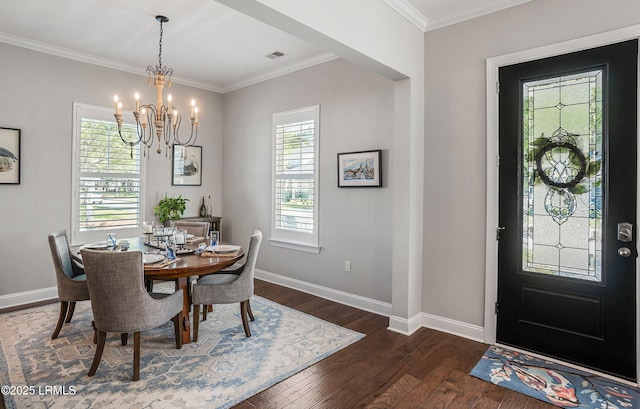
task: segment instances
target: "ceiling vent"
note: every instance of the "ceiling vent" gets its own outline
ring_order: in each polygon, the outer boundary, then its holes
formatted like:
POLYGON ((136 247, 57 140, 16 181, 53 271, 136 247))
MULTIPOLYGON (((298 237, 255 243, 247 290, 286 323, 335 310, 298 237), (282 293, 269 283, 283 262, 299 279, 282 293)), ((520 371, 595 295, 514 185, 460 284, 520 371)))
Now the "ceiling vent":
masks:
POLYGON ((275 51, 265 56, 270 59, 275 59, 281 57, 285 55, 286 54, 280 51, 275 51))

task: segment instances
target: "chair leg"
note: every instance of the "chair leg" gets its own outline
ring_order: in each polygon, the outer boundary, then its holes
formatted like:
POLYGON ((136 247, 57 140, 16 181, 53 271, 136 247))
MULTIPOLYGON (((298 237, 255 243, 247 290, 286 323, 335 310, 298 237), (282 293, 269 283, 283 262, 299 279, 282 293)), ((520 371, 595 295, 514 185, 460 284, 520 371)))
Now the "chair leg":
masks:
POLYGON ((128 333, 121 333, 121 344, 122 346, 126 346, 128 343, 128 333))
POLYGON ((92 321, 91 324, 94 331, 93 342, 95 344, 97 344, 97 329, 95 323, 95 321, 92 321))
MULTIPOLYGON (((193 308, 194 313, 193 314, 194 318, 193 327, 193 342, 197 342, 198 338, 199 322, 200 316, 199 318, 200 312, 200 305, 198 304, 193 305, 194 310, 193 308)), ((204 307, 205 311, 206 311, 206 306, 204 307)))
POLYGON ((248 304, 248 300, 240 303, 240 305, 242 321, 246 337, 251 337, 251 332, 249 326, 248 319, 248 310, 247 312, 248 304))
POLYGON ((94 376, 96 372, 99 365, 104 348, 106 339, 106 332, 102 331, 97 331, 98 335, 98 341, 94 358, 92 365, 89 371, 88 376, 94 376))
POLYGON ((174 330, 176 341, 176 349, 181 349, 182 347, 182 339, 183 321, 182 312, 181 312, 174 317, 172 319, 174 326, 174 330))
POLYGON ((134 332, 134 342, 133 371, 133 375, 132 380, 135 381, 139 380, 140 376, 140 334, 139 330, 138 332, 134 332))
POLYGON ((204 305, 202 313, 202 321, 206 321, 208 313, 209 306, 205 305, 204 305))
POLYGON ((69 307, 66 318, 65 322, 68 323, 70 323, 73 316, 75 310, 76 302, 74 301, 70 302, 69 303, 69 307))
POLYGON ((247 310, 249 317, 251 321, 255 321, 255 319, 251 309, 250 300, 247 300, 247 310))
POLYGON ((68 302, 64 301, 61 301, 59 318, 51 338, 55 340, 58 336, 64 322, 68 307, 68 302))
POLYGON ((148 293, 153 291, 153 284, 154 284, 153 280, 147 279, 149 280, 145 280, 145 285, 148 293))

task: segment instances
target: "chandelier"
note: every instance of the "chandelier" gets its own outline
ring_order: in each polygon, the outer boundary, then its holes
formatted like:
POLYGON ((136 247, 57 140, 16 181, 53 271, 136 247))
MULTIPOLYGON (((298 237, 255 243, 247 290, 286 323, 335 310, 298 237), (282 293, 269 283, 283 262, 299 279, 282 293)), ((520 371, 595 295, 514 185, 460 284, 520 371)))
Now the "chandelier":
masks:
POLYGON ((189 118, 191 129, 188 141, 179 140, 179 130, 182 118, 181 113, 172 104, 172 95, 168 94, 165 106, 163 99, 163 90, 165 83, 168 89, 171 85, 171 78, 173 74, 173 69, 162 65, 162 49, 163 23, 170 21, 167 17, 159 15, 154 18, 160 23, 160 31, 158 65, 147 67, 148 81, 148 86, 155 86, 157 93, 157 101, 155 105, 151 104, 140 105, 140 94, 135 92, 135 110, 133 114, 136 124, 136 133, 133 138, 123 136, 122 131, 123 118, 121 113, 122 105, 117 95, 114 96, 115 110, 114 116, 118 126, 118 133, 121 139, 131 150, 131 158, 133 158, 133 147, 142 142, 145 156, 154 143, 154 134, 157 141, 157 153, 162 154, 161 144, 165 144, 165 156, 170 157, 169 152, 175 145, 190 146, 194 145, 197 137, 199 123, 198 118, 198 109, 195 104, 195 100, 191 100, 191 110, 189 118))

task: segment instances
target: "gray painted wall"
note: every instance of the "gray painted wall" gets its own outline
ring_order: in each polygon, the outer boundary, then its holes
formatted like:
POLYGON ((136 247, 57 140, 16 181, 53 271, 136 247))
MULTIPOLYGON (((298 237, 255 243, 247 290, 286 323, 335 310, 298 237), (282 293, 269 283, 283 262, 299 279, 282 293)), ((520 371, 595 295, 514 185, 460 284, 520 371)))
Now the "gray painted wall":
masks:
MULTIPOLYGON (((142 101, 155 102, 155 90, 148 87, 146 77, 103 68, 0 43, 0 127, 18 128, 22 129, 21 148, 22 170, 20 185, 0 185, 0 292, 0 296, 55 286, 55 276, 46 237, 50 232, 62 229, 70 230, 72 134, 72 103, 77 102, 108 107, 112 107, 114 94, 118 94, 128 110, 134 107, 133 92, 140 91, 142 101)), ((190 198, 185 216, 198 216, 201 196, 212 194, 214 214, 221 212, 222 151, 222 96, 215 93, 174 84, 170 89, 177 107, 188 113, 190 99, 195 97, 201 110, 198 144, 203 146, 204 175, 202 187, 171 187, 171 161, 155 153, 147 162, 146 218, 154 219, 153 208, 165 193, 190 198)))
MULTIPOLYGON (((196 215, 198 197, 209 194, 214 198, 214 213, 222 214, 226 240, 243 241, 257 227, 268 236, 271 186, 271 114, 313 104, 321 104, 321 171, 320 256, 272 247, 265 239, 258 268, 384 302, 391 302, 391 242, 390 238, 393 192, 390 171, 395 160, 393 148, 394 83, 340 59, 224 95, 174 85, 172 93, 195 97, 202 108, 201 135, 206 174, 202 187, 171 187, 169 166, 155 156, 148 163, 147 214, 152 215, 152 207, 165 190, 192 198, 186 215, 196 215), (337 189, 335 170, 336 152, 382 148, 385 186, 381 189, 337 189), (344 260, 352 261, 352 273, 343 272, 344 260)), ((640 4, 635 0, 562 0, 538 0, 425 34, 425 100, 424 267, 422 281, 422 312, 476 325, 483 325, 484 294, 486 173, 486 125, 485 60, 491 57, 555 43, 640 23, 640 4)), ((39 289, 55 285, 45 234, 70 225, 71 137, 71 102, 110 106, 113 93, 123 96, 136 88, 147 98, 153 97, 145 78, 0 44, 0 90, 0 126, 22 128, 22 185, 0 185, 0 295, 39 289), (16 257, 26 250, 11 238, 26 237, 32 257, 16 257)))
POLYGON ((497 13, 425 33, 425 172, 423 312, 475 325, 483 326, 485 262, 486 165, 486 76, 485 63, 488 58, 561 42, 640 23, 640 3, 635 0, 618 0, 605 2, 597 0, 536 0, 497 13))
POLYGON ((244 243, 255 228, 262 230, 266 238, 270 236, 272 136, 272 114, 279 112, 320 104, 320 190, 319 229, 321 254, 313 254, 271 246, 267 239, 262 242, 257 268, 310 283, 385 302, 391 302, 391 226, 393 187, 389 183, 393 152, 394 82, 360 68, 344 60, 333 61, 226 94, 224 100, 224 137, 223 206, 225 239, 244 243), (337 188, 337 152, 383 149, 383 188, 337 188), (351 274, 344 271, 344 260, 351 261, 351 274))

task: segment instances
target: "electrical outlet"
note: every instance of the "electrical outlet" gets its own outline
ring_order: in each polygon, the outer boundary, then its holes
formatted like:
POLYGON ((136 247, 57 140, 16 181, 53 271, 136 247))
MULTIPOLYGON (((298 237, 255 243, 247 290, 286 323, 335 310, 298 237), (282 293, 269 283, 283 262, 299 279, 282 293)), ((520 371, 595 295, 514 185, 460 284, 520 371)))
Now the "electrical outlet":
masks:
POLYGON ((345 272, 351 272, 351 262, 349 261, 345 261, 345 265, 344 268, 345 272))

